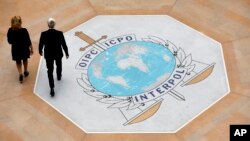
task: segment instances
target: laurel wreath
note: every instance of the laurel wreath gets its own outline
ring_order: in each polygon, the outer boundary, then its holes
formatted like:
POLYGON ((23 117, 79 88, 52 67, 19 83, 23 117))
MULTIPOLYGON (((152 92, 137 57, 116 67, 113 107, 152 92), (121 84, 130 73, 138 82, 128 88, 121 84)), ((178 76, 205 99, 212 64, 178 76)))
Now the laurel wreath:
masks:
MULTIPOLYGON (((145 105, 144 103, 134 104, 133 100, 132 102, 132 97, 128 96, 120 97, 122 96, 113 96, 104 94, 95 89, 90 83, 88 79, 87 73, 82 73, 82 77, 77 79, 78 84, 82 87, 84 92, 89 95, 96 98, 96 101, 107 104, 109 104, 108 108, 127 108, 127 110, 132 110, 145 105)), ((143 41, 151 42, 159 44, 169 49, 176 58, 176 67, 179 68, 185 68, 187 71, 186 75, 190 75, 190 74, 193 70, 195 68, 195 64, 192 64, 192 58, 191 54, 187 55, 181 47, 176 47, 173 43, 168 40, 164 40, 155 36, 148 36, 148 38, 142 38, 143 41)))

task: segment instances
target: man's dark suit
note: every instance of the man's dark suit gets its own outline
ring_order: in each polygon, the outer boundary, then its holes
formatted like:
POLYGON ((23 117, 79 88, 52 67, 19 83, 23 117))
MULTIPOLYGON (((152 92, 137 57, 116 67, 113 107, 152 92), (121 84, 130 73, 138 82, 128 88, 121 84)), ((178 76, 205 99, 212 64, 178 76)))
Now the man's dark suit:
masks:
POLYGON ((59 81, 61 79, 62 71, 62 64, 61 60, 63 56, 63 52, 62 49, 63 49, 65 53, 67 58, 69 57, 68 50, 64 37, 63 33, 60 31, 53 29, 49 29, 49 30, 42 32, 41 35, 39 45, 39 53, 42 57, 43 53, 43 47, 44 49, 44 56, 46 60, 47 70, 49 81, 50 88, 54 88, 54 81, 53 77, 54 61, 56 62, 57 70, 56 68, 57 73, 57 77, 59 81))

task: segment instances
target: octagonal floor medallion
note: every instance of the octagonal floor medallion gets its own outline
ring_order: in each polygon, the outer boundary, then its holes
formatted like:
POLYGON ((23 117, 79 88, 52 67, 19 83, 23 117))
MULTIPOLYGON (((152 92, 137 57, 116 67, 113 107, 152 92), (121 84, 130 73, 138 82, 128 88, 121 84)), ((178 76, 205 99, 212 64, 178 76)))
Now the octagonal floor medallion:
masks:
POLYGON ((98 16, 72 29, 64 34, 69 49, 70 59, 63 58, 63 76, 61 81, 55 81, 55 97, 51 98, 49 94, 49 89, 46 66, 44 58, 41 59, 34 92, 37 95, 87 133, 146 133, 151 132, 172 133, 176 132, 196 117, 230 92, 229 88, 221 44, 197 31, 174 19, 168 16, 136 16, 129 15, 125 16, 98 16))

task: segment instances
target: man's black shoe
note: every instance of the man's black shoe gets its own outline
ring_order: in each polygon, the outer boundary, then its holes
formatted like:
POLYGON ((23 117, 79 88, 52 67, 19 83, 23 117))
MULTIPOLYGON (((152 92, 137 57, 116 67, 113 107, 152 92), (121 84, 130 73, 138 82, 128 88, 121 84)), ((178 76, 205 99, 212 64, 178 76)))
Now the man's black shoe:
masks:
POLYGON ((55 93, 53 88, 52 87, 50 93, 51 97, 54 97, 55 93))
POLYGON ((60 81, 62 76, 58 76, 57 79, 59 81, 60 81))

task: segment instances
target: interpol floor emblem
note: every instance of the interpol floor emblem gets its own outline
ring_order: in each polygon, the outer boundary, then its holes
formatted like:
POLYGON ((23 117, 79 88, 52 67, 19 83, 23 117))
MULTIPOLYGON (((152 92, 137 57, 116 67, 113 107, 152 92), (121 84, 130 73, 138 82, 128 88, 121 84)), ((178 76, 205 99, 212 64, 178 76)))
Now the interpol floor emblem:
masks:
POLYGON ((181 23, 168 16, 98 16, 64 34, 69 48, 70 56, 70 60, 63 60, 65 63, 63 67, 63 80, 56 83, 56 98, 49 98, 49 92, 45 63, 44 59, 41 59, 35 90, 36 94, 64 115, 82 129, 88 132, 176 132, 182 127, 223 97, 230 92, 229 90, 221 46, 221 44, 181 23))

